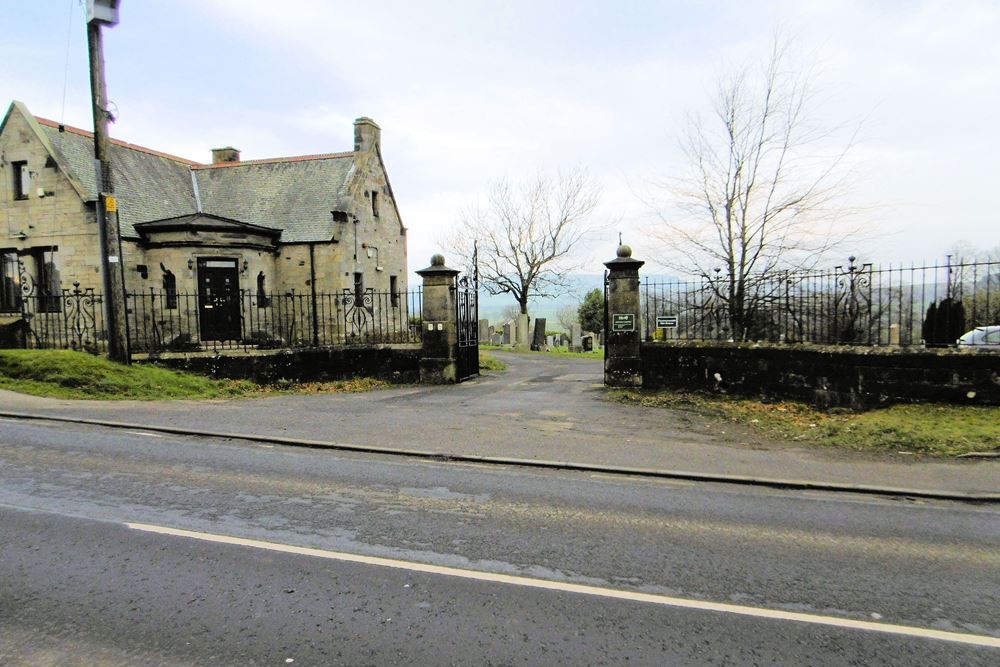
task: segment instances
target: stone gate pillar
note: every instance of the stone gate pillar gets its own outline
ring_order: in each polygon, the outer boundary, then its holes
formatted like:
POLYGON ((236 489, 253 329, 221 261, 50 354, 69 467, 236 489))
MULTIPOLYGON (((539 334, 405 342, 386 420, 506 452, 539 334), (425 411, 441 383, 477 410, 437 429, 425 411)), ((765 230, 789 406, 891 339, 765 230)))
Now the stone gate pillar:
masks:
POLYGON ((430 266, 416 272, 423 280, 422 345, 420 364, 420 382, 431 384, 455 383, 457 376, 456 366, 458 341, 456 303, 456 278, 460 271, 446 267, 444 255, 439 254, 432 255, 430 266))
POLYGON ((627 244, 618 247, 616 259, 604 263, 608 270, 607 318, 605 336, 605 384, 611 386, 642 386, 640 347, 641 341, 639 275, 639 269, 645 262, 631 258, 632 250, 627 244))

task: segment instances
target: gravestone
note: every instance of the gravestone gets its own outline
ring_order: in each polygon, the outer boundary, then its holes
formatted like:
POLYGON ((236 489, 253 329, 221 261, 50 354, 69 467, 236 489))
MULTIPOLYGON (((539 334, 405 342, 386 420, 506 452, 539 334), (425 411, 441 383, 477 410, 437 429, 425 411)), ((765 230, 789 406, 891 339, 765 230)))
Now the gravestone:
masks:
POLYGON ((581 326, 577 323, 573 323, 570 328, 570 347, 571 351, 576 352, 582 351, 581 326))
POLYGON ((514 345, 520 347, 526 347, 530 344, 529 333, 529 319, 527 314, 519 314, 516 319, 515 338, 514 345))
POLYGON ((514 326, 510 322, 503 324, 502 339, 502 345, 512 345, 514 341, 513 339, 514 333, 514 326))
POLYGON ((480 319, 478 322, 478 341, 483 344, 489 340, 490 331, 489 323, 488 319, 480 319))
POLYGON ((586 352, 593 351, 594 345, 594 337, 592 334, 588 334, 581 337, 581 351, 586 352))
POLYGON ((531 345, 531 349, 534 351, 540 351, 546 344, 545 334, 546 318, 536 318, 535 320, 533 337, 531 345))
POLYGON ((492 345, 497 346, 501 346, 504 340, 502 332, 494 332, 491 336, 490 341, 492 345))

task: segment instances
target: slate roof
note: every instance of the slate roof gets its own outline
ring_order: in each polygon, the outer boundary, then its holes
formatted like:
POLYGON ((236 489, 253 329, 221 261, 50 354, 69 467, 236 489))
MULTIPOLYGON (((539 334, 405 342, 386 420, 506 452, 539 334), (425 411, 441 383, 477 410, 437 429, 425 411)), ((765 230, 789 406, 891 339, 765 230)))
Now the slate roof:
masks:
POLYGON ((276 227, 283 230, 281 242, 329 241, 334 234, 333 210, 349 210, 349 185, 354 165, 354 153, 346 153, 284 160, 228 163, 224 166, 194 167, 204 211, 217 215, 264 227, 276 227))
MULTIPOLYGON (((198 208, 193 179, 197 180, 202 213, 281 231, 281 243, 330 241, 334 235, 333 210, 350 211, 349 186, 354 172, 355 154, 351 152, 207 165, 112 139, 111 155, 115 192, 118 200, 121 234, 127 238, 139 238, 134 225, 197 214, 198 208)), ((61 133, 57 122, 35 117, 41 131, 84 191, 85 197, 92 200, 97 198, 93 158, 92 133, 68 126, 61 133)))

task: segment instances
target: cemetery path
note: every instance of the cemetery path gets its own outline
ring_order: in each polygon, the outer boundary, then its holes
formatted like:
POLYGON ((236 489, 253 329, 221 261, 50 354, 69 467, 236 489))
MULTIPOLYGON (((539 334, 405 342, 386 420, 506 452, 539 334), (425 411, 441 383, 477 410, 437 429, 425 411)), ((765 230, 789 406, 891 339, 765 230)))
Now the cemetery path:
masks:
POLYGON ((6 411, 75 418, 96 419, 198 430, 300 438, 404 450, 423 450, 447 454, 504 457, 720 474, 971 493, 997 493, 1000 464, 990 461, 939 461, 865 454, 761 440, 735 425, 708 420, 689 413, 613 403, 603 399, 602 366, 599 361, 554 356, 497 353, 509 370, 453 386, 409 386, 362 394, 287 395, 255 399, 186 401, 75 401, 41 398, 0 391, 0 403, 6 411))

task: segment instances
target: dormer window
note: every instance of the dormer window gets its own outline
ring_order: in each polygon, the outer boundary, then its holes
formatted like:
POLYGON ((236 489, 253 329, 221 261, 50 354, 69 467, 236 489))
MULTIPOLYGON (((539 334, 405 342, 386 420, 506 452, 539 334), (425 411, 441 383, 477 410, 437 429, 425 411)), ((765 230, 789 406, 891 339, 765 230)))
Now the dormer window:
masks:
POLYGON ((379 217, 379 208, 378 193, 372 190, 371 195, 371 203, 372 213, 373 217, 379 217))
POLYGON ((30 175, 26 161, 16 161, 12 163, 13 178, 14 180, 13 187, 14 199, 19 200, 27 199, 30 186, 30 175))

